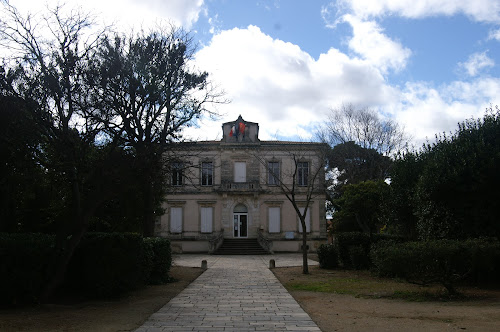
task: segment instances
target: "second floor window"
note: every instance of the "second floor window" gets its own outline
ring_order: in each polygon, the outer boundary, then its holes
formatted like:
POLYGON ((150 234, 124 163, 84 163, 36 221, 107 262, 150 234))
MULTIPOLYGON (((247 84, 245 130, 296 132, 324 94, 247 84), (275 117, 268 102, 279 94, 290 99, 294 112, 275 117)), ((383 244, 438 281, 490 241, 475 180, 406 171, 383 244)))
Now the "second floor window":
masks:
POLYGON ((297 182, 299 186, 307 186, 308 184, 308 177, 309 167, 308 162, 298 162, 297 165, 297 182))
POLYGON ((279 162, 268 162, 268 184, 271 185, 279 185, 279 180, 280 176, 279 172, 280 172, 279 162))
POLYGON ((213 163, 211 162, 202 162, 201 177, 201 185, 204 186, 209 186, 213 185, 213 163))
POLYGON ((177 162, 172 164, 172 185, 175 186, 181 186, 183 183, 183 164, 179 162, 177 162))

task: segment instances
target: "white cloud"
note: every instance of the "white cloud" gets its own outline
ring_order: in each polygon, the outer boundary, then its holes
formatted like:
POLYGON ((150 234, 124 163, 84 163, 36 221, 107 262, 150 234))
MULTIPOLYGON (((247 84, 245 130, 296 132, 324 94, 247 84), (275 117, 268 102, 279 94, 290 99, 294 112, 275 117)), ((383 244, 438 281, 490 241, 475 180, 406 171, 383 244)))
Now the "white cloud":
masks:
POLYGON ((99 20, 104 20, 106 24, 115 23, 118 27, 128 29, 132 28, 137 29, 142 27, 149 28, 162 21, 167 21, 177 25, 181 25, 189 29, 198 19, 200 11, 203 9, 204 0, 171 0, 167 1, 159 0, 89 0, 85 1, 73 0, 67 0, 62 2, 58 0, 34 1, 25 1, 16 0, 9 2, 23 12, 44 12, 47 6, 53 8, 60 3, 64 3, 64 7, 69 10, 79 8, 86 12, 90 12, 98 16, 99 20))
POLYGON ((427 137, 432 143, 435 135, 445 132, 455 132, 458 123, 470 118, 479 118, 483 116, 485 108, 492 103, 498 103, 498 91, 500 91, 500 78, 481 78, 470 82, 458 81, 436 88, 427 83, 422 82, 416 83, 407 83, 401 93, 401 98, 398 103, 385 106, 392 109, 395 120, 404 125, 408 132, 414 136, 414 142, 419 145, 425 142, 427 137))
POLYGON ((337 3, 337 8, 342 11, 351 13, 362 18, 378 17, 394 15, 415 19, 441 15, 450 16, 458 14, 463 14, 478 22, 500 22, 500 2, 496 0, 416 0, 372 0, 368 1, 364 0, 339 0, 337 3))
POLYGON ((397 71, 403 69, 406 65, 407 61, 411 54, 410 50, 404 47, 399 43, 392 40, 383 33, 383 29, 374 21, 364 21, 349 14, 343 16, 343 20, 351 25, 353 31, 353 35, 348 44, 351 49, 362 56, 371 64, 385 72, 390 68, 397 71))
POLYGON ((479 74, 484 68, 493 67, 495 64, 494 60, 487 56, 486 51, 481 53, 475 53, 469 56, 468 60, 466 62, 458 64, 460 68, 464 69, 469 76, 473 77, 479 74))
POLYGON ((490 39, 497 39, 495 40, 500 41, 500 29, 496 29, 498 30, 494 30, 490 31, 488 38, 488 39, 492 40, 490 39))
MULTIPOLYGON (((272 38, 262 32, 258 27, 250 26, 245 29, 234 29, 221 32, 214 36, 210 44, 199 51, 196 56, 196 66, 211 73, 211 79, 218 83, 226 90, 228 98, 233 100, 232 104, 220 106, 220 111, 225 115, 214 128, 215 132, 209 132, 210 123, 205 122, 203 132, 204 138, 217 137, 220 130, 220 122, 235 120, 240 113, 246 120, 260 123, 260 139, 273 139, 277 133, 281 136, 301 136, 309 139, 313 133, 307 129, 322 121, 329 107, 336 106, 343 102, 351 102, 361 107, 386 104, 388 100, 395 100, 397 91, 386 85, 383 75, 380 70, 369 61, 357 58, 351 58, 336 49, 331 49, 316 60, 296 45, 272 38)), ((191 130, 189 134, 199 138, 199 131, 191 130)))

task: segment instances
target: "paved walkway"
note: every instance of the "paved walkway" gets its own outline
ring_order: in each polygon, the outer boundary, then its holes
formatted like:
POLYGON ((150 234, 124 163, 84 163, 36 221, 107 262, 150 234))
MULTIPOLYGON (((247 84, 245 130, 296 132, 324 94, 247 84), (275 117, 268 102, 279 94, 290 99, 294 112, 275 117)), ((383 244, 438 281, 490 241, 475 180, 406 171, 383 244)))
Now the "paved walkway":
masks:
MULTIPOLYGON (((276 267, 289 266, 301 266, 303 257, 299 254, 285 254, 283 255, 244 256, 179 255, 174 257, 173 265, 200 267, 202 260, 207 260, 208 269, 185 289, 145 322, 136 332, 157 331, 321 331, 317 326, 279 282, 274 275, 268 268, 270 259, 275 259, 276 267)), ((317 265, 316 261, 309 261, 310 265, 317 265)))

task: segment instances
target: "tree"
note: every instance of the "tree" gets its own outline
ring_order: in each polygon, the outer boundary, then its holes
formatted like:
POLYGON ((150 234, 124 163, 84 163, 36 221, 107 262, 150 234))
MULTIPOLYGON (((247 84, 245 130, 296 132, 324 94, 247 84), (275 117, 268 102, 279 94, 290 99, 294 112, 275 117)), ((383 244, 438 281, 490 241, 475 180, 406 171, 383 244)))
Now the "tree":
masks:
POLYGON ((496 206, 499 197, 497 189, 500 185, 500 176, 498 172, 500 165, 500 109, 491 107, 482 119, 468 120, 460 123, 455 133, 450 136, 446 135, 438 136, 435 143, 424 145, 420 151, 406 154, 396 161, 396 165, 391 175, 391 199, 389 220, 396 229, 405 230, 409 236, 421 239, 460 239, 484 236, 500 237, 500 215, 496 206))
POLYGON ((376 181, 366 181, 355 184, 351 184, 347 185, 341 197, 335 200, 336 205, 340 208, 334 216, 334 223, 340 223, 351 218, 355 220, 358 225, 360 230, 371 235, 378 232, 383 225, 382 219, 384 202, 388 194, 389 186, 381 179, 376 181))
POLYGON ((103 182, 110 178, 104 175, 106 163, 102 153, 107 148, 94 146, 102 128, 99 122, 88 116, 94 107, 89 98, 90 88, 88 84, 89 62, 93 56, 97 39, 104 31, 96 31, 89 16, 76 11, 65 14, 62 7, 57 7, 49 12, 43 19, 30 15, 23 17, 14 7, 3 1, 4 20, 0 28, 0 37, 3 45, 9 49, 13 55, 8 75, 9 93, 25 101, 32 101, 35 106, 29 109, 40 131, 42 139, 38 147, 40 153, 37 158, 45 173, 57 182, 62 188, 60 200, 67 209, 64 222, 57 225, 56 254, 49 272, 49 279, 41 297, 42 301, 47 300, 62 281, 69 261, 76 247, 85 233, 92 214, 105 197, 102 192, 103 182))
POLYGON ((190 63, 195 50, 190 35, 180 28, 170 27, 169 29, 147 34, 143 32, 133 37, 127 37, 116 35, 112 38, 104 37, 101 41, 93 70, 99 73, 98 80, 93 83, 96 88, 94 93, 103 105, 96 117, 105 120, 106 132, 112 137, 120 139, 126 147, 132 149, 136 157, 135 167, 142 183, 143 205, 143 235, 152 236, 154 232, 155 211, 160 205, 165 183, 164 165, 170 164, 164 158, 170 143, 181 140, 181 131, 204 113, 208 113, 207 104, 223 102, 221 93, 215 90, 208 80, 208 73, 195 71, 190 63))
POLYGON ((283 166, 284 168, 281 174, 273 168, 269 168, 267 160, 260 155, 254 155, 266 169, 269 174, 274 180, 275 184, 292 205, 301 224, 302 228, 302 245, 303 267, 303 274, 309 274, 308 261, 306 217, 308 213, 312 200, 317 197, 325 194, 324 180, 325 174, 325 163, 328 146, 319 144, 310 149, 306 144, 305 146, 309 152, 305 152, 300 150, 290 150, 286 154, 290 161, 289 166, 283 166))
POLYGON ((381 119, 375 111, 368 109, 355 109, 352 104, 348 104, 336 109, 332 109, 325 124, 320 128, 318 135, 321 141, 328 143, 333 147, 338 144, 352 142, 366 149, 372 149, 385 156, 389 156, 398 151, 406 147, 409 138, 405 133, 403 128, 391 119, 381 119))

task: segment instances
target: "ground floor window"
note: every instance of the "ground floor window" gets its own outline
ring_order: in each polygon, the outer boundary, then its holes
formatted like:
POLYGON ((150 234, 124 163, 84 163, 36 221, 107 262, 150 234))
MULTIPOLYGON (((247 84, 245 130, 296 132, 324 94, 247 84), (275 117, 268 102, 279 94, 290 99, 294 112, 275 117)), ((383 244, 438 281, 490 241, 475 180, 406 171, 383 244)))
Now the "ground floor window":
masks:
POLYGON ((181 233, 182 231, 182 207, 171 207, 170 210, 170 232, 173 233, 181 233))
POLYGON ((200 211, 201 215, 201 233, 212 233, 213 231, 213 207, 201 207, 200 211))
POLYGON ((268 221, 269 233, 279 233, 280 231, 280 207, 269 207, 268 214, 268 221))

